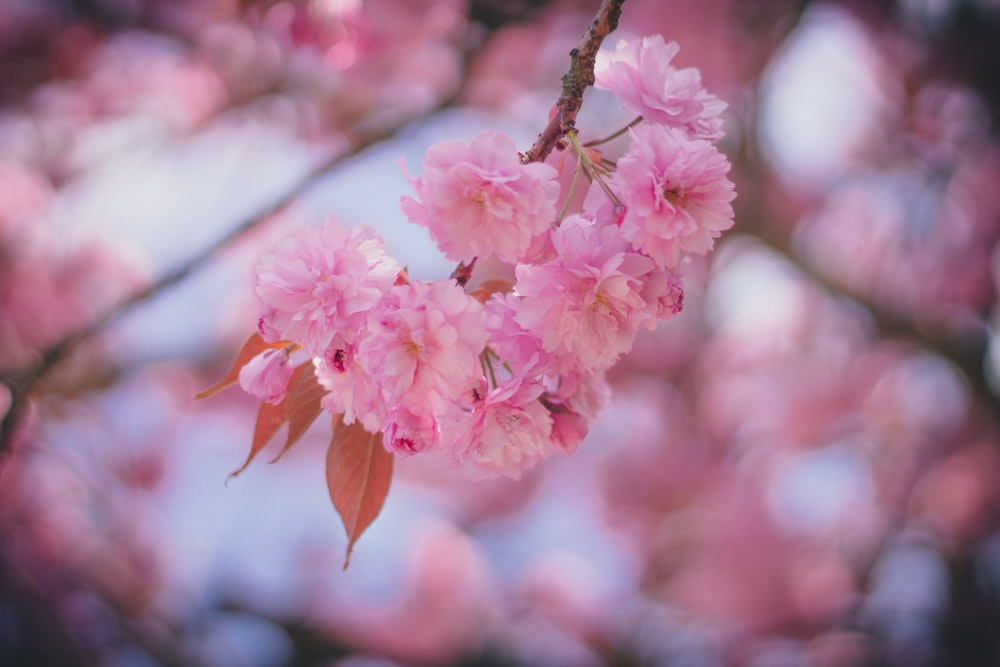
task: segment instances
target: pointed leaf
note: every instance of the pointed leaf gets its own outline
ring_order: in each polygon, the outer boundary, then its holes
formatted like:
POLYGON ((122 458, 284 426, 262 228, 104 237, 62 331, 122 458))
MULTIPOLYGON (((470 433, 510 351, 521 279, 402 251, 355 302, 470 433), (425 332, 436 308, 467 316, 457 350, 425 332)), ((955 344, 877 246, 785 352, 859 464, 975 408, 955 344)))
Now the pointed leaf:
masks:
POLYGON ((235 359, 225 377, 212 387, 195 394, 194 399, 202 399, 213 395, 238 382, 240 370, 251 360, 260 353, 267 349, 288 346, 290 341, 280 341, 273 343, 268 343, 257 333, 253 333, 237 354, 235 359))
POLYGON ((370 434, 358 423, 344 425, 335 419, 335 429, 327 455, 326 468, 327 481, 331 499, 343 521, 349 541, 345 557, 344 570, 348 567, 352 549, 359 536, 372 522, 380 512, 389 489, 393 470, 394 456, 383 447, 381 434, 370 434))
POLYGON ((262 401, 257 417, 251 449, 244 463, 230 474, 227 480, 238 475, 245 470, 256 456, 264 447, 287 420, 287 406, 288 396, 276 405, 262 401))
MULTIPOLYGON (((273 404, 262 402, 257 418, 251 449, 247 458, 241 467, 230 474, 228 480, 242 472, 268 443, 281 427, 288 419, 291 395, 290 391, 279 403, 273 404)), ((295 368, 288 384, 293 387, 298 384, 301 376, 307 368, 312 366, 310 362, 306 362, 295 368)))
POLYGON ((288 397, 287 416, 289 427, 285 445, 281 451, 270 463, 275 462, 297 442, 298 442, 322 411, 321 399, 327 392, 319 382, 314 372, 311 364, 304 364, 307 368, 297 372, 290 382, 290 388, 288 397))

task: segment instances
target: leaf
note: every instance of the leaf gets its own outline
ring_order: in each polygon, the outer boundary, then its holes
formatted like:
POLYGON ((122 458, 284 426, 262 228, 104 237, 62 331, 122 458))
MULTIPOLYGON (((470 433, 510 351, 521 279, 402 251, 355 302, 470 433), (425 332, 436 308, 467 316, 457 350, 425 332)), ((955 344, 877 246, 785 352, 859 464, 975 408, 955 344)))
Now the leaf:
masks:
MULTIPOLYGON (((278 404, 262 402, 257 417, 251 449, 246 460, 241 467, 231 473, 227 480, 238 475, 245 470, 255 457, 266 445, 281 427, 289 418, 289 406, 292 395, 290 391, 278 404)), ((293 387, 297 386, 305 369, 310 366, 312 362, 306 362, 295 368, 288 384, 293 387)))
POLYGON ((507 280, 496 278, 488 279, 479 284, 469 295, 484 304, 494 293, 509 293, 513 288, 513 283, 507 280))
POLYGON ((287 420, 287 397, 275 405, 262 401, 257 417, 251 449, 245 462, 228 476, 227 481, 243 472, 274 435, 287 420))
POLYGON ((308 372, 304 370, 297 370, 290 381, 287 410, 288 432, 284 447, 270 463, 275 462, 297 442, 298 442, 322 411, 321 399, 327 393, 318 380, 314 372, 308 372))
POLYGON ((374 520, 380 512, 389 489, 393 470, 394 456, 383 447, 381 434, 372 434, 366 431, 360 423, 344 425, 335 418, 334 432, 327 455, 326 472, 328 487, 331 499, 343 522, 349 539, 344 565, 344 570, 348 567, 353 546, 360 535, 374 520))
POLYGON ((253 333, 237 354, 226 376, 213 386, 194 395, 195 399, 207 398, 238 382, 240 370, 251 360, 260 353, 267 349, 288 346, 290 341, 280 341, 273 343, 268 343, 257 333, 253 333))

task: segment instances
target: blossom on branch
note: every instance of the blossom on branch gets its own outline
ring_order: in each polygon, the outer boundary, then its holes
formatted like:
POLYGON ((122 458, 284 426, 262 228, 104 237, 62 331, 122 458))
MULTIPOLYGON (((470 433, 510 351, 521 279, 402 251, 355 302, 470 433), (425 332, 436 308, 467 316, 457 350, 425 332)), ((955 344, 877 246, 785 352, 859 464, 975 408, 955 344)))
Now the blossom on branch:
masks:
POLYGON ((372 228, 362 225, 348 231, 335 217, 330 217, 322 229, 307 229, 279 243, 274 252, 261 258, 257 267, 258 282, 257 293, 262 303, 260 332, 268 342, 284 339, 299 342, 312 356, 323 356, 331 347, 340 348, 353 343, 370 310, 395 281, 399 268, 395 260, 385 254, 383 240, 372 228))
POLYGON ((483 258, 494 255, 503 261, 514 264, 521 261, 538 237, 548 232, 556 217, 556 202, 560 192, 555 168, 543 163, 521 164, 515 144, 507 135, 497 132, 483 132, 468 144, 457 140, 440 142, 429 149, 423 162, 423 178, 409 178, 420 200, 402 196, 401 206, 410 221, 427 227, 434 241, 449 260, 468 262, 476 257, 483 258))
POLYGON ((378 383, 356 362, 353 345, 336 350, 331 354, 313 359, 317 381, 327 392, 321 400, 322 408, 333 414, 342 414, 344 423, 349 425, 359 421, 365 429, 371 433, 376 433, 381 430, 388 408, 384 395, 378 383))
POLYGON ((540 339, 543 349, 559 358, 559 371, 582 370, 589 371, 607 368, 632 345, 636 332, 649 316, 647 304, 640 294, 642 287, 641 277, 655 269, 650 259, 631 250, 616 226, 599 226, 581 216, 570 216, 552 236, 558 252, 557 260, 538 266, 520 265, 517 270, 516 294, 521 296, 515 321, 540 339))
POLYGON ((448 434, 452 443, 449 450, 449 457, 458 463, 469 466, 480 475, 492 476, 501 475, 516 478, 523 472, 556 451, 551 440, 553 424, 552 414, 537 400, 543 388, 537 383, 517 378, 501 384, 476 401, 463 419, 454 425, 448 434))
MULTIPOLYGON (((597 55, 597 85, 609 89, 643 118, 597 142, 580 144, 574 125, 575 109, 548 126, 532 149, 521 155, 508 135, 485 131, 470 141, 443 141, 428 148, 420 177, 407 176, 417 197, 401 197, 401 208, 410 221, 424 226, 447 258, 461 263, 451 279, 411 283, 385 251, 382 239, 369 227, 344 228, 335 218, 284 241, 258 262, 259 333, 245 345, 238 378, 245 391, 264 399, 250 459, 287 420, 287 450, 324 409, 336 417, 326 469, 332 497, 353 539, 358 533, 351 509, 367 501, 377 510, 387 490, 393 456, 435 455, 476 476, 517 476, 555 452, 574 453, 610 396, 605 373, 633 346, 640 327, 651 328, 682 311, 684 292, 680 269, 689 254, 707 254, 720 234, 732 225, 734 189, 727 176, 731 165, 712 143, 722 136, 723 103, 703 89, 697 70, 670 67, 678 46, 656 37, 619 45, 613 53, 597 55), (516 281, 497 277, 475 283, 476 260, 492 257, 511 265, 516 281), (596 145, 626 134, 631 145, 615 164, 596 145), (312 366, 292 367, 287 355, 299 345, 312 357, 312 366), (563 151, 559 170, 539 160, 555 147, 563 151)), ((582 89, 559 99, 571 106, 582 101, 582 89)), ((588 79, 575 58, 573 74, 588 79)))
POLYGON ((716 141, 724 135, 722 114, 727 105, 703 88, 699 71, 695 68, 676 69, 669 64, 680 49, 676 42, 665 43, 662 36, 656 35, 636 41, 620 41, 614 52, 599 51, 595 66, 595 87, 612 91, 626 109, 642 116, 647 123, 656 123, 681 130, 690 137, 716 141))
POLYGON ((481 375, 478 358, 486 344, 487 337, 482 305, 470 296, 452 280, 429 283, 416 283, 392 286, 368 317, 365 332, 358 344, 357 361, 371 377, 375 378, 385 395, 388 405, 404 407, 416 414, 428 414, 438 410, 476 384, 481 375))
POLYGON ((733 225, 733 209, 730 203, 735 197, 734 187, 727 177, 730 167, 726 158, 709 141, 688 139, 682 132, 659 125, 642 124, 629 131, 631 145, 629 150, 619 161, 610 183, 627 210, 620 226, 623 236, 638 250, 648 255, 662 268, 672 268, 677 266, 683 253, 704 254, 713 249, 715 238, 733 225))
POLYGON ((430 451, 439 447, 442 439, 437 417, 435 413, 423 411, 416 412, 404 407, 400 407, 392 412, 386 419, 384 429, 384 442, 387 448, 394 453, 401 456, 406 456, 430 451))

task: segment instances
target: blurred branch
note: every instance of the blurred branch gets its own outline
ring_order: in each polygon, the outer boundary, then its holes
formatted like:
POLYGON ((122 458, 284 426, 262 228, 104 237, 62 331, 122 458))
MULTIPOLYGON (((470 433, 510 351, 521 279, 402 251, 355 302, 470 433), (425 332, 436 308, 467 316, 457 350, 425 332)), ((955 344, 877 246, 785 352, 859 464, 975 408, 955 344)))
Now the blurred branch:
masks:
POLYGON ((767 190, 780 191, 781 186, 773 182, 764 182, 760 174, 766 171, 763 165, 746 165, 742 180, 745 184, 749 173, 758 182, 741 190, 742 210, 738 215, 740 232, 759 241, 791 263, 810 280, 833 296, 850 299, 866 311, 883 337, 906 340, 947 360, 963 373, 976 396, 995 414, 1000 414, 1000 399, 989 380, 986 367, 986 358, 988 351, 988 332, 984 323, 978 328, 970 326, 961 331, 940 322, 919 322, 910 314, 898 308, 894 308, 852 288, 821 270, 794 252, 789 234, 782 230, 792 229, 794 225, 775 222, 769 225, 759 224, 763 220, 774 220, 780 213, 769 208, 766 212, 760 202, 752 202, 747 206, 745 194, 767 190))
MULTIPOLYGON (((917 321, 911 314, 851 288, 842 281, 826 273, 795 253, 791 241, 791 231, 797 226, 788 217, 787 209, 768 205, 768 201, 790 201, 791 197, 777 180, 764 160, 762 148, 758 143, 759 132, 757 110, 749 107, 741 143, 731 154, 739 195, 736 201, 736 231, 756 239, 787 260, 817 285, 835 297, 847 298, 866 310, 882 336, 906 340, 947 360, 963 373, 971 389, 994 414, 1000 414, 1000 400, 987 372, 988 332, 984 323, 959 330, 942 322, 917 321), (775 193, 766 200, 760 194, 766 192, 775 193)), ((754 99, 759 100, 763 74, 780 46, 796 26, 806 8, 815 3, 810 0, 801 0, 771 52, 761 52, 762 58, 754 66, 755 75, 746 82, 749 89, 754 91, 754 99)), ((891 0, 885 0, 881 9, 872 4, 855 3, 850 0, 839 0, 840 4, 857 12, 865 9, 876 14, 876 18, 868 17, 868 21, 886 21, 898 3, 891 0)))
POLYGON ((981 329, 968 328, 962 332, 938 323, 918 323, 907 313, 877 302, 872 298, 837 282, 794 254, 786 240, 758 229, 746 232, 791 262, 810 279, 832 295, 845 297, 855 302, 866 310, 883 336, 908 340, 934 353, 950 362, 964 374, 975 394, 986 403, 995 414, 1000 414, 1000 400, 989 381, 986 371, 986 357, 988 350, 988 332, 984 324, 981 329))
MULTIPOLYGON (((137 305, 181 282, 225 248, 268 219, 284 210, 322 177, 372 147, 393 138, 407 128, 454 105, 461 95, 466 83, 464 77, 452 93, 422 115, 387 127, 373 129, 355 128, 345 133, 349 144, 347 148, 314 167, 288 189, 285 194, 239 223, 219 239, 155 281, 116 304, 87 325, 69 334, 40 352, 35 363, 24 369, 0 372, 0 382, 9 389, 11 396, 11 407, 0 425, 0 455, 10 447, 27 399, 37 382, 48 372, 66 358, 80 344, 92 338, 137 305)), ((464 53, 466 65, 473 54, 464 53)), ((466 77, 468 70, 467 65, 461 70, 466 77)))
POLYGON ((10 556, 7 545, 13 543, 0 527, 0 607, 3 611, 6 632, 0 633, 0 665, 46 664, 87 665, 92 664, 77 637, 64 625, 41 587, 19 567, 15 559, 10 556), (21 620, 20 626, 11 622, 12 618, 21 620), (20 629, 14 632, 10 634, 10 628, 20 629))

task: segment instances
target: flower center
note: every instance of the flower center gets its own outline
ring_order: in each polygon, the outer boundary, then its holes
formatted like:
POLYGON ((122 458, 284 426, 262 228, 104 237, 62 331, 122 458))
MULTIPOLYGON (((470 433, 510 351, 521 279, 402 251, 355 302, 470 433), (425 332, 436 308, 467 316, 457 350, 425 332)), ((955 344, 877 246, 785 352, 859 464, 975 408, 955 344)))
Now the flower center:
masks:
POLYGON ((595 293, 593 302, 590 305, 591 312, 602 315, 608 315, 611 311, 610 303, 608 297, 599 288, 595 293))
POLYGON ((341 372, 345 372, 345 350, 341 349, 337 349, 335 353, 332 360, 332 364, 337 370, 341 372))
POLYGON ((663 194, 664 198, 673 206, 681 208, 686 208, 688 196, 683 186, 664 187, 663 194))

